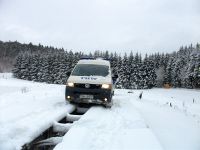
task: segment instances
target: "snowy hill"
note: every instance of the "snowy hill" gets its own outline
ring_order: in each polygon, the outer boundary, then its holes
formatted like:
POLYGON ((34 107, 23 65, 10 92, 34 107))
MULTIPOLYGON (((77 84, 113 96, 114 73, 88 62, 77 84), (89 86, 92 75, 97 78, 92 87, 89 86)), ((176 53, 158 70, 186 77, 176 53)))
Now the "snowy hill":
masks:
MULTIPOLYGON (((174 89, 152 89, 150 90, 143 90, 142 100, 137 97, 141 92, 141 90, 116 90, 114 98, 114 106, 110 109, 106 109, 100 106, 93 107, 86 112, 78 121, 74 122, 72 127, 65 135, 62 142, 55 147, 56 150, 66 149, 67 146, 73 149, 122 149, 126 150, 133 149, 148 149, 185 150, 200 150, 200 90, 174 89)), ((10 74, 0 74, 0 149, 5 150, 10 150, 21 149, 22 145, 34 139, 47 128, 52 125, 54 121, 58 120, 74 109, 74 106, 65 103, 64 96, 64 92, 65 86, 26 81, 12 78, 10 74)))

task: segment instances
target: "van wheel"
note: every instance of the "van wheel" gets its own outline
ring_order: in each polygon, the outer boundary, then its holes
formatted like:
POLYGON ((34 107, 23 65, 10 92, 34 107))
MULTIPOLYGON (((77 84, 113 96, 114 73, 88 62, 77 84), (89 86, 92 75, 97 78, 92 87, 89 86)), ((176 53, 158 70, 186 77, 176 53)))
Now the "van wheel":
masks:
POLYGON ((111 105, 113 104, 109 103, 105 105, 105 108, 111 108, 113 106, 111 105))

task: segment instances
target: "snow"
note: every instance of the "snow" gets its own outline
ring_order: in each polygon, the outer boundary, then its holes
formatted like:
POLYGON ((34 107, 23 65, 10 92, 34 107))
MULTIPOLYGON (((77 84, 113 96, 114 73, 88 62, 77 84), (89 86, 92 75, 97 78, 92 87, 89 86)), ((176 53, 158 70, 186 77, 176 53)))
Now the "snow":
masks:
POLYGON ((66 133, 72 126, 72 123, 66 123, 66 124, 55 122, 53 125, 53 131, 56 132, 66 133))
POLYGON ((80 60, 79 59, 78 64, 92 64, 105 65, 110 66, 110 62, 106 60, 99 59, 91 60, 93 59, 89 60, 88 59, 86 60, 82 59, 84 60, 80 60))
POLYGON ((143 91, 143 95, 141 101, 140 99, 131 101, 144 118, 146 122, 153 131, 160 141, 163 146, 165 150, 199 150, 200 148, 200 112, 199 114, 200 108, 200 90, 176 89, 153 89, 149 90, 135 90, 134 89, 132 99, 137 99, 137 96, 143 91), (193 99, 195 99, 195 103, 192 103, 193 99), (171 106, 168 104, 171 103, 171 106))
POLYGON ((69 112, 73 111, 74 106, 65 104, 63 93, 64 93, 64 86, 53 85, 36 83, 33 82, 20 80, 11 78, 11 74, 1 74, 0 77, 0 138, 0 149, 9 150, 16 149, 20 149, 26 143, 31 141, 52 125, 54 121, 62 119, 69 112))
POLYGON ((62 139, 64 138, 60 137, 50 137, 52 138, 48 138, 48 139, 37 142, 37 145, 42 146, 42 145, 45 146, 50 145, 48 146, 56 145, 61 142, 62 142, 62 139))
POLYGON ((92 107, 82 116, 66 115, 73 110, 74 106, 65 103, 64 96, 65 85, 57 85, 31 82, 12 78, 10 74, 0 74, 0 150, 20 150, 21 146, 37 137, 43 131, 53 125, 55 130, 63 132, 67 132, 63 138, 55 138, 57 145, 54 150, 70 149, 81 150, 109 150, 127 150, 131 149, 144 150, 159 150, 163 149, 168 150, 200 150, 200 90, 178 89, 161 89, 139 90, 116 90, 115 92, 113 108, 109 109, 99 106, 92 107), (61 124, 56 122, 65 116, 75 120, 73 124, 61 124), (142 98, 140 100, 138 97, 143 90, 142 98))
POLYGON ((176 110, 172 110, 172 109, 167 107, 161 108, 163 107, 158 107, 152 104, 149 104, 149 102, 142 102, 143 103, 141 106, 141 102, 136 102, 135 103, 135 104, 140 111, 142 115, 145 119, 150 128, 152 128, 153 131, 165 148, 165 149, 170 150, 199 150, 200 148, 200 129, 198 125, 193 119, 193 118, 189 117, 184 114, 180 112, 176 112, 176 110))
POLYGON ((111 109, 107 109, 102 107, 93 107, 86 112, 86 114, 81 117, 79 121, 75 122, 74 124, 68 132, 64 137, 62 142, 56 146, 55 150, 63 150, 67 149, 80 150, 95 150, 93 149, 100 150, 122 150, 132 149, 149 150, 149 149, 156 150, 161 150, 162 148, 156 137, 148 127, 143 119, 138 112, 135 110, 133 105, 129 105, 131 104, 130 100, 125 98, 122 94, 121 96, 116 97, 114 105, 111 109))
POLYGON ((171 107, 178 111, 185 113, 187 115, 192 116, 195 120, 200 121, 200 90, 183 89, 177 88, 179 89, 162 89, 154 88, 156 89, 146 90, 136 90, 134 91, 135 95, 139 95, 140 92, 143 91, 143 99, 144 99, 149 102, 156 104, 154 105, 163 106, 170 106, 170 102, 171 103, 171 107))
POLYGON ((200 150, 200 121, 198 117, 199 112, 197 110, 200 110, 200 94, 199 90, 177 89, 153 89, 149 90, 131 90, 132 93, 129 93, 130 90, 115 90, 114 105, 111 110, 98 107, 90 109, 80 120, 75 123, 64 137, 62 142, 56 146, 55 150, 60 150, 68 148, 77 150, 82 149, 125 149, 123 150, 132 149, 142 150, 147 149, 158 149, 175 150, 179 149, 184 150, 200 150), (138 98, 139 94, 143 91, 142 99, 138 98), (195 99, 195 104, 192 103, 192 99, 195 99), (183 101, 185 104, 184 108, 182 105, 183 101), (173 103, 170 107, 169 103, 173 103), (192 110, 195 106, 195 110, 192 110), (191 111, 187 111, 188 108, 191 111))

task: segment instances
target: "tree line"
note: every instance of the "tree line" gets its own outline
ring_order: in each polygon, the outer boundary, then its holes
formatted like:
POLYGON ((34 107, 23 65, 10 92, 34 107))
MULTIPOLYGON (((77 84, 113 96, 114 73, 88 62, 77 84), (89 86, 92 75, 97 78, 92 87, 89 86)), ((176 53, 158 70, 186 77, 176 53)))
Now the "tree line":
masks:
MULTIPOLYGON (((126 53, 122 56, 116 53, 105 51, 96 51, 93 53, 87 54, 91 57, 102 57, 110 59, 111 65, 114 73, 117 73, 119 76, 119 80, 117 84, 117 88, 123 88, 138 89, 156 87, 162 87, 166 85, 174 87, 189 88, 200 88, 200 45, 196 44, 195 46, 191 45, 183 47, 183 46, 176 52, 162 54, 158 53, 147 55, 143 58, 142 58, 141 54, 132 52, 128 54, 126 53)), ((16 78, 41 82, 53 83, 60 84, 64 84, 68 78, 66 72, 71 71, 81 56, 86 55, 82 53, 64 50, 63 48, 55 48, 50 46, 36 45, 31 44, 33 43, 26 44, 22 44, 16 41, 14 42, 4 42, 0 41, 0 72, 12 70, 13 74, 16 78)))
POLYGON ((6 42, 0 41, 0 72, 11 72, 12 69, 15 62, 16 58, 17 57, 19 53, 36 53, 34 52, 42 53, 47 51, 51 52, 56 51, 64 51, 64 49, 62 48, 58 48, 60 49, 50 46, 44 46, 40 44, 38 45, 34 45, 31 43, 27 44, 23 44, 16 41, 10 41, 6 42))
MULTIPOLYGON (((93 53, 88 54, 88 56, 93 57, 101 57, 106 58, 110 60, 113 73, 119 75, 119 79, 116 86, 119 88, 134 89, 143 89, 155 87, 162 87, 166 85, 174 87, 189 88, 200 88, 200 45, 198 44, 194 46, 193 45, 182 47, 176 52, 168 54, 164 54, 157 53, 149 55, 146 54, 144 58, 142 58, 141 54, 132 52, 129 54, 126 53, 122 56, 116 53, 105 51, 96 51, 93 53)), ((67 72, 71 71, 74 67, 77 62, 84 54, 80 52, 67 51, 63 49, 50 49, 46 48, 42 50, 37 49, 33 51, 26 51, 20 52, 16 58, 13 70, 12 70, 14 77, 27 80, 59 84, 65 84, 68 77, 67 72)))

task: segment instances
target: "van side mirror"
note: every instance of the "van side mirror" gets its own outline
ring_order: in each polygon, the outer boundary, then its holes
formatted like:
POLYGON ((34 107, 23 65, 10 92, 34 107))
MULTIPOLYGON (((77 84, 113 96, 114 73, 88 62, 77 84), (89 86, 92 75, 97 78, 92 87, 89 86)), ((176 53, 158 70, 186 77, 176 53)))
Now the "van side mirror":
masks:
POLYGON ((112 76, 113 83, 115 84, 118 78, 118 75, 116 74, 112 76))

